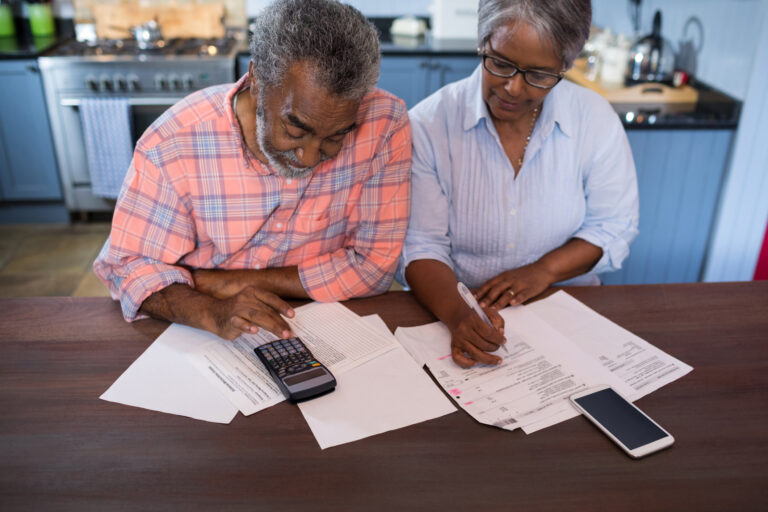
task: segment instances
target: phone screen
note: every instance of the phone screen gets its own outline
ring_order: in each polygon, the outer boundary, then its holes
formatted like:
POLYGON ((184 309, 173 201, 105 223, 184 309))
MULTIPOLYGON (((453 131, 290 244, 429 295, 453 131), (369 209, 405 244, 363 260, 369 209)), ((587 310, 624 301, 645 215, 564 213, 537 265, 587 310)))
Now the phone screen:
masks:
POLYGON ((575 401, 628 448, 632 450, 667 436, 667 434, 613 390, 609 388, 575 399, 575 401))

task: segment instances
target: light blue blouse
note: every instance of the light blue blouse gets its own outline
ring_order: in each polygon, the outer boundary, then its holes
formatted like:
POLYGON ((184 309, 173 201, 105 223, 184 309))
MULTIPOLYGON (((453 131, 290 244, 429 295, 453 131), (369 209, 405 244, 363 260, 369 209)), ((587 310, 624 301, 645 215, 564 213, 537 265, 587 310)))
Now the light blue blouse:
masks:
POLYGON ((638 197, 635 167, 626 135, 617 114, 600 95, 564 80, 547 94, 517 178, 503 149, 481 93, 482 70, 479 65, 470 77, 446 86, 409 110, 413 141, 411 215, 398 275, 402 281, 405 267, 414 260, 435 259, 452 267, 458 279, 473 288, 502 272, 531 263, 576 236, 604 249, 603 256, 588 274, 570 280, 567 284, 598 284, 597 274, 618 269, 629 252, 629 245, 638 233, 638 197))

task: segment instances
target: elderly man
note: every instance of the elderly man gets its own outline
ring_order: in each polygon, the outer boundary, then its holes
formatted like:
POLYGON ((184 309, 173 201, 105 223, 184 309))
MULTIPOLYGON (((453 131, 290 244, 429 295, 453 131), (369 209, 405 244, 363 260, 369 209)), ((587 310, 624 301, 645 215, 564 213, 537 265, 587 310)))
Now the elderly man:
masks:
POLYGON ((379 44, 374 27, 354 8, 331 0, 277 0, 259 16, 252 41, 249 73, 234 84, 213 87, 190 95, 162 115, 139 140, 115 210, 111 233, 93 268, 119 302, 128 322, 146 315, 205 329, 227 339, 264 328, 284 338, 293 334, 281 314, 291 318, 293 311, 283 298, 309 298, 323 302, 382 293, 390 286, 404 238, 410 205, 410 129, 403 101, 375 88, 379 66, 379 44))

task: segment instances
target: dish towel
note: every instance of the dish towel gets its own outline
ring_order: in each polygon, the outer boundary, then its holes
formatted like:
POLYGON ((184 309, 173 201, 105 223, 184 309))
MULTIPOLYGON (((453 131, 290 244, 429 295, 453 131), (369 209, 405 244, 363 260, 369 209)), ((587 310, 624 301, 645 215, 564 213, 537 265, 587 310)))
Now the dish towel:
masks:
POLYGON ((130 106, 128 98, 90 98, 80 100, 80 115, 83 131, 87 161, 91 179, 92 191, 95 196, 112 199, 116 199, 131 161, 133 148, 131 133, 130 106))

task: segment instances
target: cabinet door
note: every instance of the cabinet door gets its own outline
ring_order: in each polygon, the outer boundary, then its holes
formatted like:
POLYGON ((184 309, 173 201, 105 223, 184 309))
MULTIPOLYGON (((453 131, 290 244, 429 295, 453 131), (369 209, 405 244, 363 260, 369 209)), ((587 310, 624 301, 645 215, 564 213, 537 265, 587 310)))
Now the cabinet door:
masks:
POLYGON ((436 91, 446 85, 464 78, 470 75, 476 68, 480 61, 479 56, 458 56, 456 57, 445 57, 433 58, 431 62, 428 89, 428 95, 436 91))
POLYGON ((248 71, 249 67, 250 59, 250 55, 238 55, 236 62, 236 79, 240 78, 248 71))
POLYGON ((637 171, 640 203, 639 234, 630 247, 630 254, 619 271, 601 275, 602 281, 607 284, 633 284, 695 282, 700 279, 733 132, 728 130, 628 130, 628 135, 637 171))
POLYGON ((409 109, 427 96, 427 86, 429 61, 426 57, 392 56, 384 56, 381 61, 380 75, 378 87, 394 94, 404 100, 409 109))
POLYGON ((0 61, 0 145, 0 182, 2 190, 2 198, 6 200, 50 200, 61 199, 62 195, 50 128, 39 70, 36 61, 28 60, 0 61))

